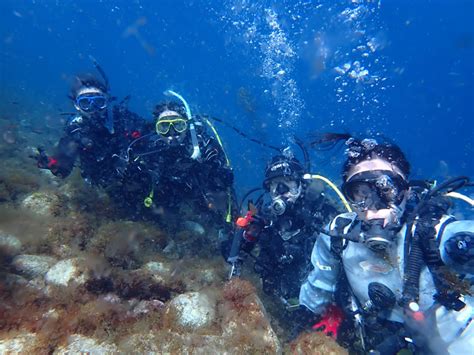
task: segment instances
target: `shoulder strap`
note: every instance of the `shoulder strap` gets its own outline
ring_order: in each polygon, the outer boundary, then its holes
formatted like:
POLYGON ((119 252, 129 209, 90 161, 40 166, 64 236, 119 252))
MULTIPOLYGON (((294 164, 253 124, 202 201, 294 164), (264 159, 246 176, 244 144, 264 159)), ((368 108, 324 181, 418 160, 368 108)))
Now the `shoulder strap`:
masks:
POLYGON ((354 216, 347 217, 343 215, 339 215, 332 221, 329 227, 330 229, 329 234, 331 238, 330 245, 330 249, 333 254, 339 259, 341 259, 343 250, 347 247, 349 241, 341 236, 349 233, 351 229, 353 229, 357 223, 354 216))

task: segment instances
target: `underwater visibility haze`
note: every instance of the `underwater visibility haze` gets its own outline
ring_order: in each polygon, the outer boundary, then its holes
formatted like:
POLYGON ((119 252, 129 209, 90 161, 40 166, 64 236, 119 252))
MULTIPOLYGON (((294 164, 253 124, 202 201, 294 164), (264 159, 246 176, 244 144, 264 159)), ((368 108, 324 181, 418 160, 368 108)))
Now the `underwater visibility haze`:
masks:
MULTIPOLYGON (((301 162, 305 158, 296 140, 303 142, 311 163, 311 173, 323 175, 339 186, 343 183, 341 172, 347 146, 339 145, 332 150, 314 149, 310 144, 326 133, 342 133, 396 143, 411 163, 411 178, 443 181, 456 176, 474 176, 474 0, 280 0, 197 0, 183 1, 157 0, 0 0, 0 153, 3 161, 0 176, 0 315, 0 351, 51 353, 87 351, 98 353, 118 352, 223 353, 294 353, 361 352, 358 336, 350 337, 351 329, 342 330, 338 345, 332 338, 317 332, 295 332, 291 317, 284 316, 278 298, 265 293, 258 274, 246 261, 241 277, 227 282, 228 268, 219 245, 222 227, 211 219, 202 219, 189 204, 175 216, 159 210, 157 219, 141 217, 130 201, 142 191, 127 190, 127 208, 117 209, 107 187, 90 185, 81 178, 79 162, 69 178, 61 179, 38 167, 32 157, 40 146, 49 154, 63 135, 65 125, 77 109, 68 95, 77 75, 89 73, 103 80, 97 66, 106 74, 116 104, 130 95, 127 108, 144 119, 155 133, 155 105, 174 97, 167 90, 181 94, 194 115, 208 115, 232 168, 236 205, 251 188, 262 187, 267 164, 278 149, 288 147, 301 162)), ((461 204, 452 214, 465 218, 474 218, 473 209, 461 204)), ((231 187, 224 189, 223 204, 230 209, 231 187)), ((159 192, 148 189, 145 195, 158 201, 159 192)), ((246 214, 235 207, 232 218, 246 214)), ((211 208, 219 203, 211 199, 205 203, 211 208)), ((137 158, 150 157, 137 149, 137 158)), ((473 191, 465 189, 465 195, 473 199, 473 191)), ((338 201, 331 189, 326 193, 338 201)))

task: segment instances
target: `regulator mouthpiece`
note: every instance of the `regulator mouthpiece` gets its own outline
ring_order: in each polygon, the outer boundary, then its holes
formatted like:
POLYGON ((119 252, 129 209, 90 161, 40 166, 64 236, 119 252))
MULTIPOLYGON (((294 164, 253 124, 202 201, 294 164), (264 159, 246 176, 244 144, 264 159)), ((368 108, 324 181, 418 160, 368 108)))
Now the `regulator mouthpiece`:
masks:
POLYGON ((270 209, 273 214, 279 216, 285 213, 287 205, 286 204, 284 200, 280 198, 276 198, 278 199, 273 200, 270 206, 270 209))

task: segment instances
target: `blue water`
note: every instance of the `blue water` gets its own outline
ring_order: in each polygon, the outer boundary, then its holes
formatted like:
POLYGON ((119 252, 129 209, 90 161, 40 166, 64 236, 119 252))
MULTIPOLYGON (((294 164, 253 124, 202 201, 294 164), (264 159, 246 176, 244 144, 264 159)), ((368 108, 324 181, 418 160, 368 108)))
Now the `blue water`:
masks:
MULTIPOLYGON (((66 96, 71 78, 76 72, 94 71, 88 55, 93 55, 108 74, 114 96, 132 95, 131 109, 149 118, 154 104, 163 99, 163 91, 171 87, 186 97, 195 112, 206 113, 221 118, 254 136, 276 145, 286 144, 294 134, 306 139, 309 132, 348 131, 360 136, 381 134, 398 143, 412 162, 414 176, 439 178, 461 174, 474 175, 474 89, 474 36, 473 31, 474 1, 440 1, 276 1, 102 1, 2 0, 0 4, 1 88, 2 115, 15 115, 15 119, 60 125, 59 110, 72 111, 66 96)), ((239 137, 232 130, 217 124, 236 171, 238 192, 261 183, 263 166, 273 153, 239 137)), ((312 153, 314 170, 328 175, 338 181, 342 152, 333 156, 312 153)))

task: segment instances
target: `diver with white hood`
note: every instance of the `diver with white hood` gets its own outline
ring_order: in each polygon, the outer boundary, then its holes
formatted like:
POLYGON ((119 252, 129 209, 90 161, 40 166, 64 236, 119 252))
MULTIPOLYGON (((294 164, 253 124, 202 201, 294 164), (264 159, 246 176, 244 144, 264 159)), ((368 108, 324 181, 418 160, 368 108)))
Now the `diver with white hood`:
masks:
MULTIPOLYGON (((474 220, 457 221, 447 212, 451 205, 449 196, 463 196, 452 192, 470 184, 467 177, 456 178, 434 187, 427 184, 416 185, 408 180, 410 166, 400 148, 392 144, 379 144, 373 139, 356 140, 348 135, 329 134, 320 143, 335 142, 346 139, 347 159, 343 168, 343 191, 354 211, 338 215, 329 225, 325 234, 320 234, 313 248, 311 259, 314 268, 302 286, 300 292, 300 303, 315 313, 329 319, 334 309, 333 303, 339 298, 339 305, 354 322, 359 340, 355 350, 366 352, 370 351, 385 354, 396 354, 400 349, 408 348, 421 353, 471 354, 474 344, 474 299, 470 294, 472 287, 468 281, 474 273, 474 220)), ((463 201, 473 204, 472 200, 464 196, 463 201)), ((317 326, 326 326, 330 323, 320 322, 317 326)))

